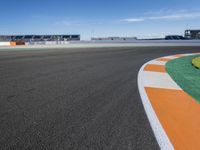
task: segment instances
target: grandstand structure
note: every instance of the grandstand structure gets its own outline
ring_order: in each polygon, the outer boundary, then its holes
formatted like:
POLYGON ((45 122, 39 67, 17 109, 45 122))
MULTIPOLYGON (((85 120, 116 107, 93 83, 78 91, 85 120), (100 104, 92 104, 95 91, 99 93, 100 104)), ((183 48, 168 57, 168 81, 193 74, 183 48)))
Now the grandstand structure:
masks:
POLYGON ((49 41, 80 41, 80 35, 0 35, 0 42, 32 42, 49 41))
POLYGON ((200 30, 185 30, 185 37, 188 39, 200 39, 200 30))
POLYGON ((167 35, 165 38, 165 40, 185 40, 187 38, 182 37, 184 36, 178 35, 167 35))
POLYGON ((133 41, 137 40, 137 37, 93 37, 92 36, 91 41, 133 41))

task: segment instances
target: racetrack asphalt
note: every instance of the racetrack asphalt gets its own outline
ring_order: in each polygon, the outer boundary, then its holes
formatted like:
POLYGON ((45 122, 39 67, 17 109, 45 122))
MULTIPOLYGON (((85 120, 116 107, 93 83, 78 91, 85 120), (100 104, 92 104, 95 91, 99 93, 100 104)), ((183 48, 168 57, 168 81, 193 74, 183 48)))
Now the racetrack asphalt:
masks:
POLYGON ((84 150, 108 150, 159 149, 153 133, 145 113, 140 96, 138 91, 137 80, 138 71, 143 64, 149 60, 168 55, 183 53, 199 52, 200 47, 129 47, 125 48, 94 48, 46 50, 34 51, 35 50, 25 51, 0 51, 0 145, 0 149, 17 149, 21 150, 26 149, 69 150, 67 149, 84 150))

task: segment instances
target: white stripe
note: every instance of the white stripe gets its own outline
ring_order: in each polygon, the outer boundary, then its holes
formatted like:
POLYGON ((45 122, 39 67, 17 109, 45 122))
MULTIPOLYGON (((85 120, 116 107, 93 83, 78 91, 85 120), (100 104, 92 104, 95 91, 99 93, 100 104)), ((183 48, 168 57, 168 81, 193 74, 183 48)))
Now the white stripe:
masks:
POLYGON ((192 53, 190 54, 181 54, 184 56, 190 56, 195 55, 199 55, 200 53, 192 53))
POLYGON ((168 62, 154 60, 152 61, 151 60, 148 64, 163 65, 164 65, 168 62))
MULTIPOLYGON (((144 71, 145 66, 148 64, 158 63, 154 61, 158 60, 156 59, 151 61, 150 61, 142 66, 142 67, 139 72, 138 77, 138 85, 141 98, 148 118, 150 122, 150 124, 152 128, 156 138, 159 145, 162 150, 174 150, 174 148, 171 142, 161 124, 153 108, 145 90, 144 87, 152 87, 165 88, 182 90, 171 78, 167 73, 150 72, 144 71)), ((179 57, 171 56, 167 56, 165 57, 161 57, 164 58, 175 59, 179 57)), ((194 53, 192 54, 184 54, 184 56, 196 55, 194 53)))
POLYGON ((146 64, 140 69, 138 76, 138 84, 139 90, 143 105, 145 110, 151 126, 156 138, 159 145, 162 150, 174 150, 174 148, 168 137, 161 124, 149 100, 144 88, 143 82, 146 78, 145 79, 143 73, 145 72, 143 71, 146 64))
POLYGON ((167 56, 165 57, 161 57, 163 58, 172 59, 172 60, 180 57, 172 56, 167 56))
POLYGON ((143 79, 142 81, 141 81, 144 86, 147 87, 161 88, 168 89, 172 89, 181 90, 181 89, 173 80, 167 73, 152 72, 148 71, 143 71, 143 73, 141 75, 143 79))

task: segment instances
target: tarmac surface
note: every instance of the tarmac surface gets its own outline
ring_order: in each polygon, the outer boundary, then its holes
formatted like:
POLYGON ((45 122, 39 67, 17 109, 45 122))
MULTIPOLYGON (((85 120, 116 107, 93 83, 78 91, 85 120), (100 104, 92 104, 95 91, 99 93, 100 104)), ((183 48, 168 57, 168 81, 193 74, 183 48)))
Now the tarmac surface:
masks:
POLYGON ((130 47, 119 48, 100 48, 62 49, 19 51, 0 51, 0 143, 0 149, 20 149, 18 150, 29 149, 66 150, 70 149, 91 150, 126 150, 139 149, 146 150, 159 148, 147 118, 138 92, 137 79, 138 72, 141 66, 146 62, 152 59, 159 57, 181 53, 185 53, 200 52, 200 47, 130 47))

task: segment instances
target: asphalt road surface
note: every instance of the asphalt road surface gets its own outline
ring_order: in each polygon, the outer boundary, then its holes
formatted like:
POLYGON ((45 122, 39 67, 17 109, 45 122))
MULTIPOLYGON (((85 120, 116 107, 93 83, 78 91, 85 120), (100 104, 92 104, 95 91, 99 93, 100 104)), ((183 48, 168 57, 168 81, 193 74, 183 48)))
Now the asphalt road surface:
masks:
POLYGON ((200 52, 200 47, 154 47, 144 48, 144 47, 127 48, 109 48, 71 49, 24 51, 0 51, 0 149, 17 149, 21 150, 26 149, 45 150, 69 150, 108 150, 159 149, 147 118, 138 92, 137 79, 137 75, 140 68, 143 64, 149 60, 162 56, 180 53, 200 52))

